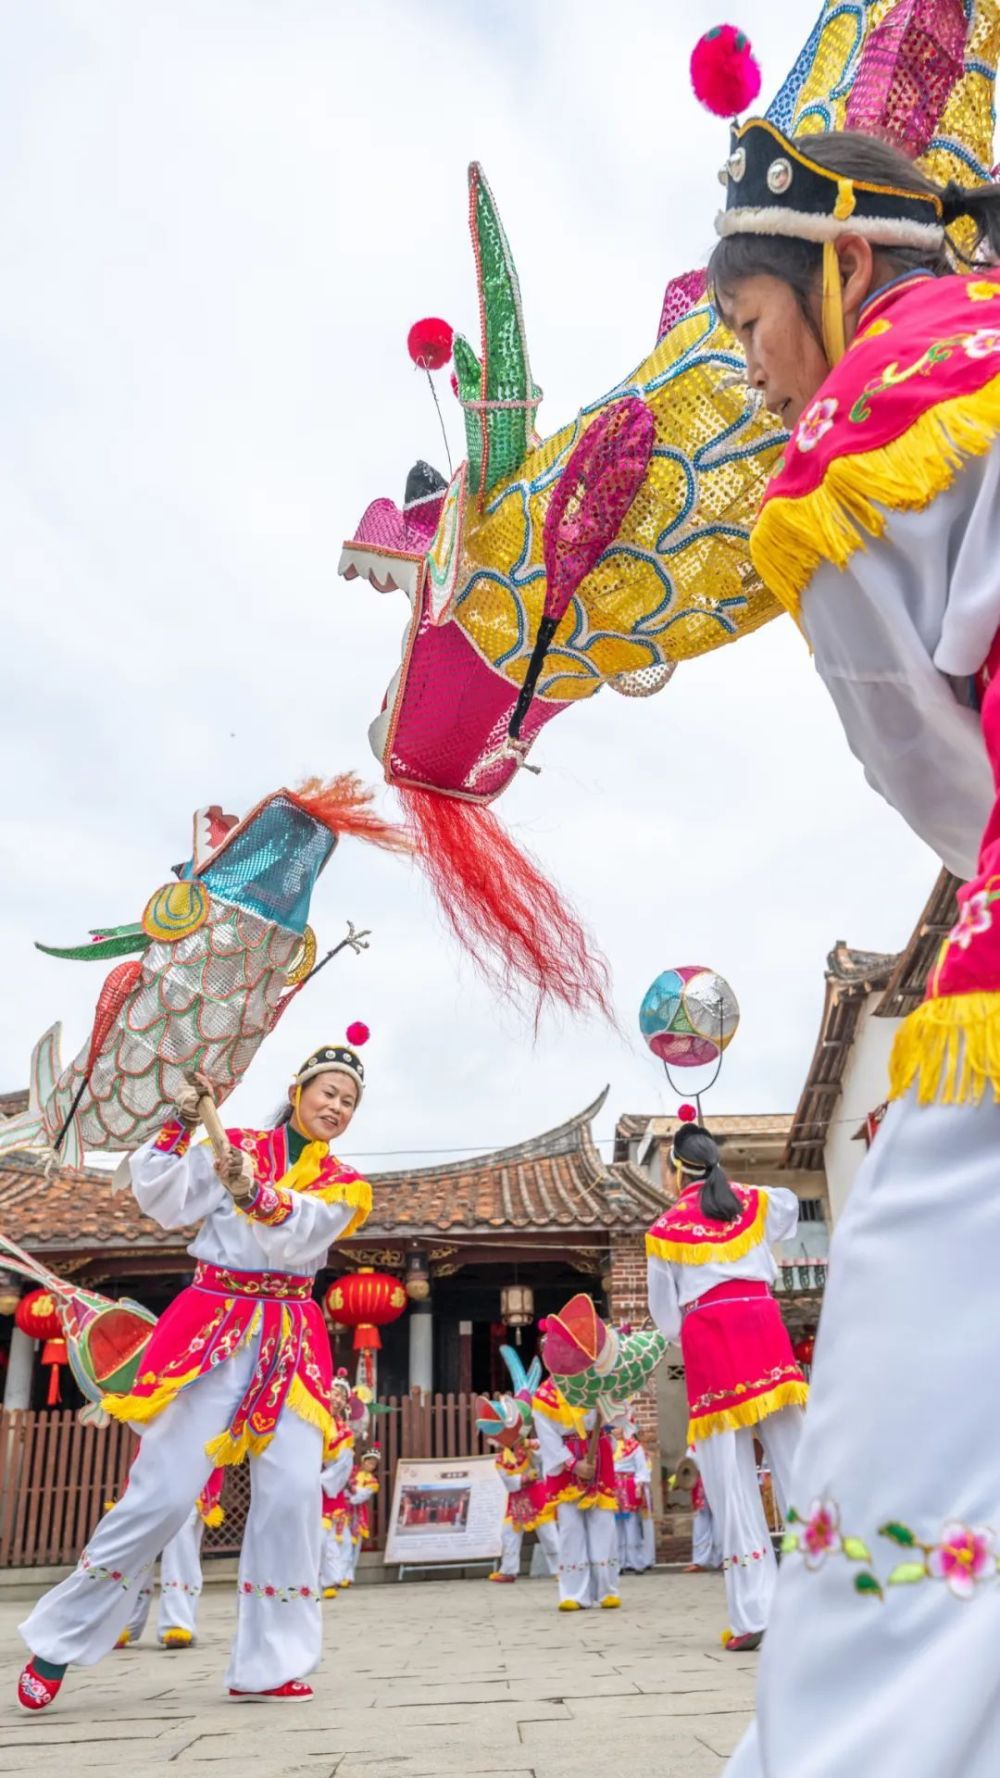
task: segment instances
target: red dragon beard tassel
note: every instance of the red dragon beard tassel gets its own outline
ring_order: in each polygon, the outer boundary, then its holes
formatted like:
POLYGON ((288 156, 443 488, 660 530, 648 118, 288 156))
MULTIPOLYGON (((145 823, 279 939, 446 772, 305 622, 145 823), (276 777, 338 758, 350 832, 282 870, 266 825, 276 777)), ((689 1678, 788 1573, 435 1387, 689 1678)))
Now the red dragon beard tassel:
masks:
POLYGON ((528 855, 520 850, 489 807, 399 785, 412 844, 453 933, 488 980, 513 999, 523 984, 533 997, 535 1026, 546 1003, 559 1003, 575 1014, 598 1011, 613 1023, 608 964, 591 944, 575 913, 528 855))

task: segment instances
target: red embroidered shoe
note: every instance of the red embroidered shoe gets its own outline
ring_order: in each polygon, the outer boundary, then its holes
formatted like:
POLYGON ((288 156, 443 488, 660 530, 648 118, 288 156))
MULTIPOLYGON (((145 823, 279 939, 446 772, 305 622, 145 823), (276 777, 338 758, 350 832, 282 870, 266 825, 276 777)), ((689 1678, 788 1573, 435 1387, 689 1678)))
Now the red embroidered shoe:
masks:
POLYGON ((313 1689, 303 1681, 293 1680, 273 1689, 261 1691, 247 1691, 229 1687, 229 1696, 232 1700, 242 1702, 287 1703, 295 1703, 307 1701, 313 1697, 313 1689))
POLYGON ((41 1711, 53 1702, 62 1685, 62 1679, 43 1678, 36 1670, 32 1660, 28 1660, 19 1677, 17 1695, 19 1705, 24 1709, 30 1711, 41 1711))
POLYGON ((725 1642, 726 1652, 748 1652, 758 1650, 763 1640, 763 1631, 739 1636, 732 1636, 725 1642))

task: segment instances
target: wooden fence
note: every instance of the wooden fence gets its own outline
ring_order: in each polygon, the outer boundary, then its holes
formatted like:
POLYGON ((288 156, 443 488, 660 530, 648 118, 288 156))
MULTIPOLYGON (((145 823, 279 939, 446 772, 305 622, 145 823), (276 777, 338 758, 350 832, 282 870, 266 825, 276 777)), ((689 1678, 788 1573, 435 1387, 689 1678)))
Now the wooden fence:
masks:
MULTIPOLYGON (((107 1502, 121 1495, 137 1443, 129 1430, 113 1422, 102 1430, 81 1426, 72 1411, 0 1411, 0 1569, 73 1563, 99 1520, 107 1502)), ((372 1419, 370 1441, 380 1444, 379 1491, 374 1504, 371 1548, 384 1549, 396 1464, 402 1458, 455 1458, 482 1453, 486 1447, 475 1427, 475 1395, 422 1395, 418 1392, 379 1403, 372 1419)), ((222 1498, 226 1516, 223 1525, 205 1532, 205 1554, 233 1554, 239 1550, 250 1500, 250 1471, 246 1463, 228 1471, 222 1498)))

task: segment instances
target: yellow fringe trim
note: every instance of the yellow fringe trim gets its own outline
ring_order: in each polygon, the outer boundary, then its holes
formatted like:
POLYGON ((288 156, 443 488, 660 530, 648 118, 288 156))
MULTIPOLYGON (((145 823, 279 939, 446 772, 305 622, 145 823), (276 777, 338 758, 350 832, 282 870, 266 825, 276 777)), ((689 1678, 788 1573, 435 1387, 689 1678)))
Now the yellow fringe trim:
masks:
POLYGON ((980 1104, 987 1087, 991 1088, 994 1100, 1000 1102, 1000 992, 983 992, 926 1000, 908 1016, 896 1034, 890 1059, 890 1098, 901 1099, 917 1081, 919 1104, 980 1104))
POLYGON ((342 1203, 355 1209, 355 1215, 344 1230, 337 1237, 338 1242, 348 1239, 367 1221, 372 1209, 372 1187, 366 1180, 358 1180, 350 1182, 339 1182, 317 1191, 310 1191, 308 1195, 329 1204, 342 1203))
POLYGON ((111 1417, 125 1423, 145 1424, 158 1416, 175 1398, 178 1393, 201 1374, 198 1367, 187 1373, 159 1384, 149 1396, 107 1394, 103 1396, 101 1404, 105 1412, 111 1417))
POLYGON ((754 565, 771 591, 798 622, 801 596, 820 563, 826 559, 842 570, 858 548, 864 547, 864 533, 876 538, 883 536, 887 519, 880 506, 893 511, 921 511, 949 487, 965 458, 986 455, 1000 430, 1000 375, 981 390, 945 401, 921 414, 900 437, 870 452, 839 457, 827 468, 821 487, 799 498, 777 496, 765 502, 751 534, 750 549, 754 565))
POLYGON ((203 1524, 208 1528, 216 1528, 224 1522, 225 1513, 221 1505, 216 1504, 207 1511, 201 1514, 203 1524))
POLYGON ((271 1442, 274 1433, 256 1434, 252 1432, 247 1422, 236 1438, 228 1428, 204 1445, 205 1453, 217 1467, 227 1467, 237 1465, 247 1457, 260 1455, 271 1442))
POLYGON ((688 1444, 704 1440, 718 1433, 757 1424, 771 1414, 791 1405, 804 1406, 808 1399, 808 1385, 803 1381, 789 1381, 743 1403, 734 1408, 689 1419, 687 1433, 688 1444))
POLYGON ((335 1424, 331 1412, 315 1399, 303 1383, 300 1377, 295 1376, 292 1380, 285 1406, 299 1418, 308 1424, 315 1426, 321 1433, 325 1442, 330 1438, 335 1424))
POLYGON ((687 1244, 662 1238, 650 1233, 646 1236, 646 1256, 683 1265, 693 1266, 736 1260, 743 1257, 763 1240, 766 1228, 767 1200, 765 1191, 758 1188, 757 1208, 752 1222, 740 1235, 728 1241, 687 1244))

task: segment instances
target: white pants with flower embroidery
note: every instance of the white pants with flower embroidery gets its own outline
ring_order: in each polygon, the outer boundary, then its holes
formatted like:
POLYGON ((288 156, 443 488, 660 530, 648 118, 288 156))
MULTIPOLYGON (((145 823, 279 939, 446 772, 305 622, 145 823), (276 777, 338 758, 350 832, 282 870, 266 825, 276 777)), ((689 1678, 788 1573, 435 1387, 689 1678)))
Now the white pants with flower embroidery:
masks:
POLYGON ((720 1432, 696 1444, 697 1459, 706 1495, 714 1519, 721 1548, 730 1626, 735 1637, 760 1632, 767 1627, 776 1577, 776 1563, 762 1503, 754 1451, 755 1436, 762 1443, 769 1457, 779 1509, 785 1510, 793 1462, 802 1432, 803 1414, 799 1407, 788 1407, 768 1416, 755 1426, 720 1432))
POLYGON ((322 1557, 320 1561, 320 1586, 341 1586, 352 1579, 351 1557, 352 1553, 351 1526, 343 1526, 342 1531, 337 1531, 332 1525, 322 1536, 322 1557))
MULTIPOLYGON (((147 1427, 123 1497, 96 1529, 74 1573, 43 1597, 19 1630, 31 1651, 51 1663, 92 1665, 111 1650, 132 1615, 137 1592, 160 1551, 179 1531, 215 1465, 203 1447, 227 1425, 250 1380, 256 1358, 256 1340, 186 1390, 147 1427)), ((240 1690, 269 1689, 309 1674, 319 1663, 322 1641, 319 1582, 322 1438, 320 1432, 285 1409, 269 1447, 250 1461, 252 1493, 240 1560, 237 1626, 225 1683, 240 1690)))
POLYGON ((600 1603, 604 1598, 618 1593, 619 1575, 617 1555, 617 1533, 615 1512, 597 1507, 582 1510, 574 1504, 560 1504, 557 1509, 559 1548, 559 1583, 560 1601, 570 1600, 585 1608, 600 1603))
POLYGON ((919 1107, 910 1099, 892 1106, 861 1169, 835 1235, 804 1434, 792 1481, 798 1548, 784 1555, 759 1677, 757 1721, 731 1760, 729 1778, 995 1778, 1000 1766, 1000 1691, 996 1679, 1000 1634, 1000 1444, 993 1426, 1000 1361, 997 1260, 1000 1249, 1000 1105, 919 1107))
POLYGON ((722 1552, 719 1542, 716 1524, 710 1508, 706 1507, 694 1511, 692 1525, 692 1562, 703 1569, 719 1569, 722 1564, 722 1552))
MULTIPOLYGON (((193 1639, 195 1635, 198 1602, 202 1588, 202 1575, 200 1555, 204 1526, 199 1509, 194 1507, 180 1530, 163 1550, 160 1568, 160 1602, 157 1629, 158 1638, 162 1642, 165 1631, 175 1629, 187 1631, 193 1639)), ((150 1568, 147 1580, 139 1587, 135 1607, 127 1626, 131 1645, 139 1641, 145 1628, 153 1594, 153 1572, 150 1568)))
POLYGON ((655 1535, 652 1517, 638 1512, 616 1515, 619 1566, 622 1571, 628 1570, 637 1573, 644 1572, 653 1566, 655 1561, 655 1535))

